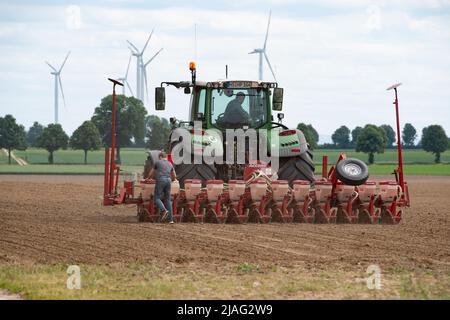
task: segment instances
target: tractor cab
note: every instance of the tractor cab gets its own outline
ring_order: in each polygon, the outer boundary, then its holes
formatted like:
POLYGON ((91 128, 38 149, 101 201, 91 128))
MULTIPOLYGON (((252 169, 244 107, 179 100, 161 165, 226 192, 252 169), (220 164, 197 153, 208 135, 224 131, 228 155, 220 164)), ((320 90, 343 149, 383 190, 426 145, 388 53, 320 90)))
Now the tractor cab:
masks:
POLYGON ((243 128, 252 128, 256 129, 265 128, 269 128, 272 121, 272 90, 276 88, 277 83, 262 83, 255 81, 232 81, 227 80, 221 81, 198 84, 194 87, 191 100, 190 113, 190 117, 191 121, 202 121, 202 127, 207 129, 214 128, 221 130, 243 128))
MULTIPOLYGON (((172 82, 163 82, 160 87, 156 87, 155 98, 155 105, 157 110, 164 110, 165 106, 165 89, 163 85, 169 86, 170 85, 179 89, 184 87, 184 93, 191 94, 190 113, 189 111, 190 122, 201 121, 203 129, 211 129, 213 128, 221 130, 242 128, 246 129, 250 128, 257 129, 271 129, 273 120, 272 111, 282 111, 283 95, 283 89, 278 87, 277 82, 269 82, 238 80, 221 80, 210 82, 206 82, 196 81, 195 74, 195 65, 190 66, 192 74, 192 81, 172 82)), ((281 120, 282 116, 277 119, 281 120)))

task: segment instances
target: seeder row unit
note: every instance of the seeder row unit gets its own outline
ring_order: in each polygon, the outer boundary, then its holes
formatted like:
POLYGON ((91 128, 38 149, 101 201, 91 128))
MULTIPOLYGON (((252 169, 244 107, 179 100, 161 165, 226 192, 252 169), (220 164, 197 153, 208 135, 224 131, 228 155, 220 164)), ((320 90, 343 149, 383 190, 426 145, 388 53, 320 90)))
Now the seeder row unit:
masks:
MULTIPOLYGON (((287 180, 271 180, 271 177, 265 174, 266 169, 254 168, 247 180, 231 180, 225 183, 221 180, 208 180, 204 189, 201 180, 196 179, 184 180, 184 189, 180 189, 177 180, 172 185, 173 218, 177 222, 242 223, 294 222, 299 223, 341 223, 396 224, 400 222, 405 207, 409 205, 408 186, 405 182, 403 188, 398 181, 367 181, 361 185, 355 186, 345 184, 336 177, 334 167, 330 169, 328 176, 326 166, 327 160, 324 156, 322 179, 313 182, 296 180, 290 186, 287 180)), ((125 179, 121 193, 114 199, 109 199, 113 204, 128 203, 136 203, 139 222, 161 222, 161 215, 154 201, 155 180, 143 179, 137 184, 130 179, 125 179)), ((345 155, 341 155, 339 161, 345 159, 345 155)))

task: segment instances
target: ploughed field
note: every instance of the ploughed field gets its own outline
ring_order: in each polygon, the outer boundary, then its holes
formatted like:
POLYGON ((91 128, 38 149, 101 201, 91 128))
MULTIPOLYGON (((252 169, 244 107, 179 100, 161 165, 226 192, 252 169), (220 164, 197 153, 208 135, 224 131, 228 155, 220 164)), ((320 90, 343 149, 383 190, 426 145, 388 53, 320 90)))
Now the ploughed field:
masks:
MULTIPOLYGON (((167 224, 137 223, 136 206, 101 207, 102 176, 32 176, 0 175, 0 285, 28 296, 40 298, 52 297, 199 298, 370 298, 377 297, 400 298, 450 298, 450 177, 408 176, 412 207, 405 210, 404 217, 399 225, 243 224, 239 225, 223 224, 167 224), (94 291, 74 293, 65 291, 53 294, 32 283, 50 281, 54 287, 65 287, 65 268, 74 264, 86 267, 85 284, 94 291), (369 290, 360 278, 367 277, 366 268, 372 264, 380 265, 382 273, 382 290, 369 290), (113 288, 109 288, 99 280, 104 276, 115 278, 113 288), (27 272, 41 275, 37 279, 28 277, 27 272), (93 276, 96 267, 104 271, 93 276), (154 288, 149 291, 140 291, 135 288, 154 288), (158 288, 151 285, 157 280, 161 284, 158 288), (59 285, 52 279, 62 279, 59 285), (132 282, 138 277, 139 283, 132 282)), ((375 176, 373 180, 387 179, 375 176)))

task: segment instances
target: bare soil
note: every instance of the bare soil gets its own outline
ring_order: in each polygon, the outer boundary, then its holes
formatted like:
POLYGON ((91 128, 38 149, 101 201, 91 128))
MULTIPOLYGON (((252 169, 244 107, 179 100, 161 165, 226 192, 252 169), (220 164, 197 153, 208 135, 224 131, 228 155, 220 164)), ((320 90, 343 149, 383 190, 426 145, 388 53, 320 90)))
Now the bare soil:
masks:
POLYGON ((373 263, 379 264, 384 268, 404 268, 410 270, 426 270, 446 274, 450 273, 450 177, 408 176, 413 207, 406 210, 403 221, 398 225, 325 225, 303 224, 254 224, 232 225, 198 224, 163 224, 137 223, 135 206, 102 207, 101 203, 102 176, 15 176, 0 175, 0 263, 33 263, 51 264, 64 263, 73 264, 148 263, 163 265, 167 263, 185 265, 191 268, 247 263, 288 267, 300 264, 309 269, 323 269, 350 270, 373 263))

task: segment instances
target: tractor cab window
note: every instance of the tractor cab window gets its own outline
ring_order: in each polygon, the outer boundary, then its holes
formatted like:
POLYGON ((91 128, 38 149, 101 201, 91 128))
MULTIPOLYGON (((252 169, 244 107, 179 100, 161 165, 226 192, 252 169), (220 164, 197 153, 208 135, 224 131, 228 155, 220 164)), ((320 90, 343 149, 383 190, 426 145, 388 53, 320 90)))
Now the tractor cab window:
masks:
POLYGON ((199 87, 194 89, 195 93, 191 95, 190 105, 190 109, 189 112, 191 116, 191 117, 194 121, 199 120, 200 114, 203 118, 205 115, 206 93, 206 89, 204 88, 199 88, 199 87))
POLYGON ((211 120, 212 124, 220 128, 238 128, 246 125, 250 127, 256 128, 261 126, 267 122, 267 92, 261 89, 252 89, 247 88, 243 89, 216 89, 212 90, 211 101, 211 120))
POLYGON ((200 113, 205 114, 205 107, 206 93, 206 89, 201 89, 199 93, 198 104, 198 111, 196 112, 200 113))

